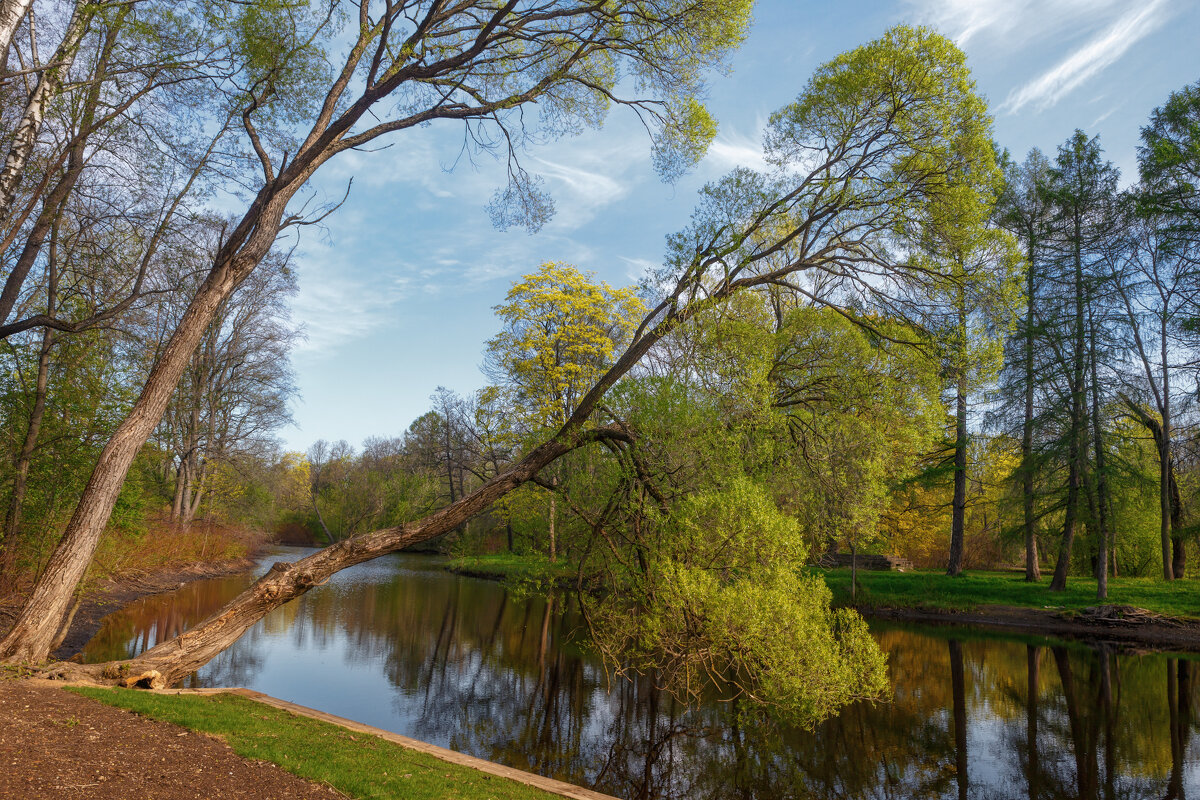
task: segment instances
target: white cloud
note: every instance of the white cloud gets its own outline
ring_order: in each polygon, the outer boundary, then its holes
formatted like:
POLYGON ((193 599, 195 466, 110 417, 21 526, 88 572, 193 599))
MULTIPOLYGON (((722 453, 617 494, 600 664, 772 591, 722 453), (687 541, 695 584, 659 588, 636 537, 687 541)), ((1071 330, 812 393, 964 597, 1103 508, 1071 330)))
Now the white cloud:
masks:
POLYGON ((614 202, 627 194, 629 187, 621 183, 611 175, 579 166, 558 163, 538 157, 536 172, 558 185, 554 192, 556 196, 562 194, 569 196, 573 207, 580 205, 590 210, 594 210, 614 202))
POLYGON ((973 40, 988 38, 1011 38, 1014 33, 1019 37, 1019 45, 1058 34, 1065 29, 1086 32, 1112 15, 1130 7, 1129 0, 907 0, 917 21, 933 26, 963 47, 973 40))
POLYGON ((1166 18, 1167 0, 1151 0, 1151 2, 1130 8, 1106 28, 1041 75, 1010 93, 1001 108, 1012 114, 1029 105, 1043 111, 1052 106, 1069 93, 1117 61, 1137 42, 1162 25, 1166 18))
POLYGON ((292 319, 303 326, 307 338, 297 347, 297 356, 325 356, 389 323, 394 316, 396 307, 406 296, 409 279, 402 276, 386 276, 377 281, 369 282, 353 275, 346 261, 327 250, 323 253, 311 249, 297 260, 299 272, 299 292, 292 302, 292 319))
MULTIPOLYGON (((735 132, 728 134, 719 134, 710 146, 704 164, 713 167, 722 174, 736 167, 745 167, 757 170, 765 170, 767 166, 763 153, 761 140, 735 132)), ((765 121, 759 125, 759 129, 765 126, 765 121)))
POLYGON ((636 284, 640 281, 660 268, 661 264, 648 259, 634 257, 618 256, 627 266, 625 275, 626 279, 629 284, 636 284))

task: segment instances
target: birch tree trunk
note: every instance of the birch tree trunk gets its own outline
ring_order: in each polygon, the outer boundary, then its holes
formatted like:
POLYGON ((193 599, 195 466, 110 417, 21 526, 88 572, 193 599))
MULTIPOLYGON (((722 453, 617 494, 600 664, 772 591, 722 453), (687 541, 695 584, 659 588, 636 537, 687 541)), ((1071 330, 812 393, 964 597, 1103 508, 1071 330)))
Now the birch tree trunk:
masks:
POLYGON ((13 38, 22 18, 28 13, 32 0, 0 0, 0 63, 7 64, 8 55, 13 38))
POLYGON ((16 128, 12 142, 3 167, 0 171, 0 219, 5 219, 10 215, 13 201, 27 162, 33 150, 48 105, 59 93, 63 77, 69 70, 78 51, 95 11, 94 4, 77 2, 63 39, 53 56, 49 66, 42 70, 37 83, 27 102, 23 115, 16 128))

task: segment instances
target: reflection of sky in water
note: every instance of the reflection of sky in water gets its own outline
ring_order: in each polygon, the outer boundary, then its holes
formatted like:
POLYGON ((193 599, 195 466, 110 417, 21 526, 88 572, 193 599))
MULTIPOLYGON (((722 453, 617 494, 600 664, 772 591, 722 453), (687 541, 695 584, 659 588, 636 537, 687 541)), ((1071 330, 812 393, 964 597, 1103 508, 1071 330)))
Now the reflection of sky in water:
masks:
MULTIPOLYGON (((874 633, 889 653, 895 696, 891 703, 853 706, 810 733, 739 720, 729 704, 713 703, 688 711, 653 689, 647 678, 609 683, 600 662, 579 647, 579 614, 569 602, 511 596, 497 583, 449 575, 421 556, 391 556, 354 567, 268 616, 189 681, 189 686, 237 685, 520 768, 530 769, 630 798, 941 798, 1110 797, 1130 800, 1200 793, 1200 665, 1159 655, 1119 656, 1108 661, 1109 700, 1104 699, 1103 660, 1092 650, 995 638, 973 639, 967 631, 923 632, 901 626, 879 626, 874 633), (956 746, 956 707, 965 710, 966 754, 956 746), (1031 721, 1038 739, 1032 754, 1027 744, 1031 721), (957 767, 965 754, 967 783, 961 783, 957 767), (1028 688, 1031 677, 1039 687, 1031 704, 1028 688), (954 662, 961 668, 962 682, 952 681, 954 662), (1031 754, 1038 764, 1030 792, 1031 754)), ((197 622, 249 584, 244 577, 194 583, 175 593, 147 598, 110 617, 86 652, 89 661, 126 657, 197 622)), ((301 557, 307 550, 284 548, 261 564, 301 557)))

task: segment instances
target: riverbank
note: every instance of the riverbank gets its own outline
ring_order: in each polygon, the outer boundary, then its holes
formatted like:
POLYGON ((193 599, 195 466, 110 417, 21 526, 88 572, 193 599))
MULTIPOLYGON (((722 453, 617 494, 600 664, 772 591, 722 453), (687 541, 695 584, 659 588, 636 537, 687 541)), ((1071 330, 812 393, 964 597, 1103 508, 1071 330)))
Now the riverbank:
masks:
MULTIPOLYGON (((1036 583, 1025 583, 1023 573, 1008 571, 971 571, 953 579, 941 571, 858 571, 859 588, 855 599, 850 596, 850 568, 814 569, 829 585, 835 605, 853 607, 866 617, 938 625, 969 625, 1012 633, 1109 642, 1115 646, 1172 649, 1200 652, 1200 580, 1186 579, 1169 583, 1151 578, 1110 578, 1108 600, 1102 604, 1096 599, 1096 580, 1072 575, 1064 592, 1050 592, 1048 575, 1036 583)), ((551 563, 543 556, 493 554, 452 559, 445 563, 446 570, 473 577, 571 589, 575 587, 575 570, 564 562, 551 563)))
POLYGON ((453 557, 445 562, 444 568, 452 573, 478 578, 554 588, 574 589, 578 572, 574 566, 564 561, 552 562, 542 554, 520 555, 505 553, 453 557))
POLYGON ((550 793, 517 781, 446 761, 358 730, 292 713, 246 697, 230 694, 169 694, 76 687, 69 689, 29 680, 0 680, 0 751, 15 755, 0 773, 0 796, 14 799, 53 797, 91 798, 146 797, 167 800, 256 797, 262 800, 406 797, 415 800, 553 800, 557 797, 601 798, 605 796, 562 784, 567 793, 550 793))
POLYGON ((857 596, 850 598, 850 569, 818 570, 832 591, 835 604, 854 607, 865 616, 880 619, 931 624, 968 625, 1021 634, 1046 635, 1105 642, 1118 646, 1165 648, 1200 652, 1200 581, 1191 578, 1168 583, 1150 578, 1110 578, 1108 599, 1102 603, 1096 599, 1096 580, 1072 576, 1065 591, 1050 592, 1048 575, 1036 583, 1025 582, 1023 572, 972 571, 953 578, 940 571, 859 571, 857 596))
POLYGON ((52 660, 68 660, 80 652, 98 631, 104 617, 146 596, 172 591, 194 581, 244 573, 255 567, 265 546, 260 545, 238 558, 216 562, 197 563, 143 573, 129 573, 109 579, 86 594, 70 623, 67 634, 52 654, 52 660))
MULTIPOLYGON (((111 543, 98 552, 93 572, 99 572, 102 576, 85 581, 81 601, 69 618, 67 634, 52 654, 54 660, 66 660, 78 653, 97 632, 104 617, 143 597, 173 590, 193 581, 242 573, 252 569, 268 544, 264 534, 251 530, 199 523, 191 528, 180 529, 162 525, 147 533, 140 548, 125 544, 119 549, 111 543)), ((8 630, 29 587, 21 587, 0 603, 0 631, 8 630)))

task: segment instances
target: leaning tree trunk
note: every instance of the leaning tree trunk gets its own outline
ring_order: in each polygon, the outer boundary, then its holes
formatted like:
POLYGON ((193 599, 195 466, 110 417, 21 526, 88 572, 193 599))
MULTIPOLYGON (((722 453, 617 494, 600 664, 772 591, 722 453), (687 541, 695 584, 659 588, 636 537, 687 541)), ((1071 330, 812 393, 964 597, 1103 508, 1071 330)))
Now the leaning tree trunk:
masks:
MULTIPOLYGON (((293 563, 277 563, 252 586, 204 621, 174 639, 162 643, 140 655, 129 664, 129 672, 135 675, 155 670, 166 685, 176 683, 205 664, 228 647, 267 613, 324 582, 341 570, 446 533, 484 511, 509 491, 530 480, 544 467, 565 453, 601 435, 621 435, 616 430, 606 428, 584 434, 575 434, 567 431, 535 449, 514 467, 492 479, 475 491, 420 521, 353 536, 293 563)), ((57 674, 92 677, 104 675, 103 665, 59 665, 57 674)))
POLYGON ((60 542, 8 634, 0 642, 0 659, 11 662, 37 662, 46 659, 76 587, 86 572, 133 459, 158 424, 185 369, 219 305, 251 271, 272 246, 289 196, 280 191, 261 204, 257 201, 246 216, 254 215, 258 221, 238 251, 221 253, 151 371, 136 403, 104 448, 60 542))

